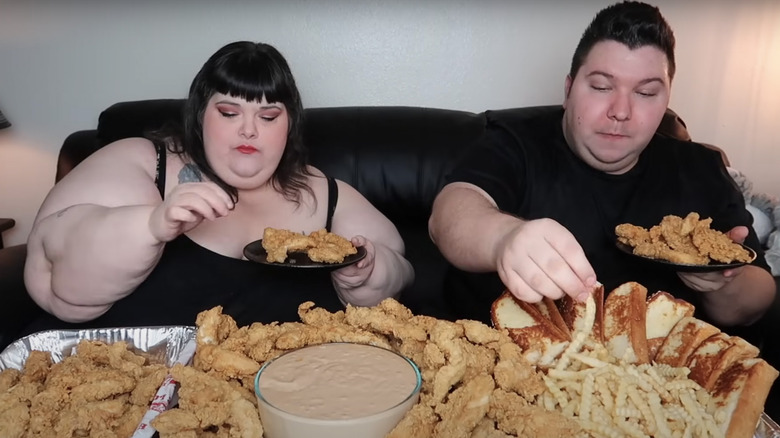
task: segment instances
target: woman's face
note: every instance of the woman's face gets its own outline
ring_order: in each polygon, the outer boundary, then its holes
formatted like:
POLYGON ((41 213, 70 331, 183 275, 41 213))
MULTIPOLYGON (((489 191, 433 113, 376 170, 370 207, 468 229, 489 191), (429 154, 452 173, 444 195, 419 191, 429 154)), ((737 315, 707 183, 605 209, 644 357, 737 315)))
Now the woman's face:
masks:
POLYGON ((203 118, 203 139, 206 157, 216 174, 226 182, 240 190, 247 190, 260 187, 268 183, 276 170, 280 161, 286 145, 289 126, 288 112, 284 105, 278 102, 268 103, 264 96, 262 101, 248 101, 244 99, 217 93, 210 98, 206 106, 203 118))

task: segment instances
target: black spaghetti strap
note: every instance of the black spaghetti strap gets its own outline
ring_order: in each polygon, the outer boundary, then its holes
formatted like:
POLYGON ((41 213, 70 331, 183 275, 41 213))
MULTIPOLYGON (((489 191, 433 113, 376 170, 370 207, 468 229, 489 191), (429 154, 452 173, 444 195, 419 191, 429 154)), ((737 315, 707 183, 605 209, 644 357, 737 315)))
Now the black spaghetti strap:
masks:
POLYGON ((164 145, 159 144, 155 144, 155 148, 157 153, 157 159, 156 168, 155 183, 157 187, 162 199, 164 199, 165 195, 166 173, 166 149, 164 145))
POLYGON ((330 233, 332 225, 332 220, 338 200, 338 189, 337 184, 335 179, 331 177, 327 177, 328 185, 328 205, 326 225, 326 230, 330 233))

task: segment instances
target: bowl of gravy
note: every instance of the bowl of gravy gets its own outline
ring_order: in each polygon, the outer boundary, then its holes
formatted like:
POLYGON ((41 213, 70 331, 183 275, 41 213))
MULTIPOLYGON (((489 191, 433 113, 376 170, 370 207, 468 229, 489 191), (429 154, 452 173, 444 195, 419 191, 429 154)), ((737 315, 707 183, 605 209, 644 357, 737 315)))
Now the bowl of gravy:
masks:
POLYGON ((382 438, 392 430, 414 404, 418 401, 422 380, 419 368, 409 359, 385 348, 355 343, 325 343, 289 351, 265 363, 255 376, 255 393, 266 438, 336 438, 347 437, 382 438))

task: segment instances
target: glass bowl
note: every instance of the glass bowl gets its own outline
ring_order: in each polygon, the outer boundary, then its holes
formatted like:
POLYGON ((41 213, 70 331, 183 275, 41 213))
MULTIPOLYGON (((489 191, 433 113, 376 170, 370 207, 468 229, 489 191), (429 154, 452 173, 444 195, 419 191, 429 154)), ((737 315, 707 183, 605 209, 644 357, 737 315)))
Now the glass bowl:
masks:
POLYGON ((354 343, 327 343, 309 346, 287 352, 265 363, 255 376, 255 393, 266 438, 336 438, 347 437, 382 438, 391 431, 418 400, 422 381, 420 370, 413 361, 394 352, 380 347, 354 343))

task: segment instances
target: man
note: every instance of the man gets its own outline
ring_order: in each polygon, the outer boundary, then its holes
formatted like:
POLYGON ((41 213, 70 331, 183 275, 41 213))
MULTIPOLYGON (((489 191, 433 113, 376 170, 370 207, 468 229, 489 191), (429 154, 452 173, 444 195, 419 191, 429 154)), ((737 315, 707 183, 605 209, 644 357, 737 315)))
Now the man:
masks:
POLYGON ((584 33, 573 56, 571 68, 565 80, 563 108, 513 121, 499 115, 488 116, 487 134, 449 177, 449 182, 435 200, 429 226, 431 237, 452 265, 445 292, 456 317, 489 321, 489 306, 506 287, 515 297, 534 302, 546 297, 557 299, 566 294, 583 301, 596 280, 604 284, 606 292, 629 280, 644 284, 650 293, 663 289, 696 305, 697 315, 719 326, 748 325, 760 318, 775 297, 775 286, 752 228, 752 219, 719 154, 696 143, 673 140, 655 135, 669 102, 675 68, 673 32, 657 8, 640 2, 623 2, 606 8, 598 13, 584 33), (667 215, 685 216, 692 211, 713 219, 712 227, 728 233, 734 241, 743 241, 759 253, 754 264, 718 272, 684 273, 646 263, 616 250, 615 226, 624 222, 650 228, 667 215))

